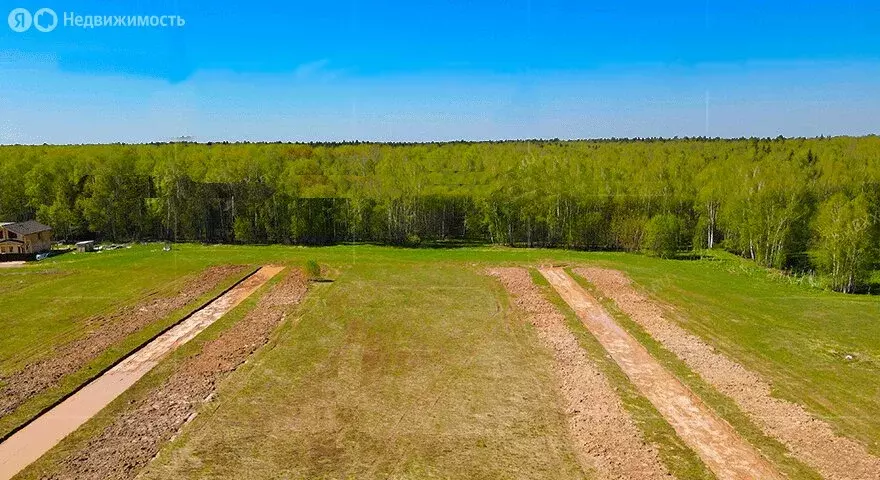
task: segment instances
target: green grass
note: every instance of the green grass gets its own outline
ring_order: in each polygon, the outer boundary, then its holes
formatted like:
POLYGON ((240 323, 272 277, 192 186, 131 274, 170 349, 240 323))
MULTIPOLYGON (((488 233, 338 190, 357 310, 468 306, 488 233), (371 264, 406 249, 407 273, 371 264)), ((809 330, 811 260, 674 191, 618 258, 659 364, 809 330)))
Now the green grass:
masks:
POLYGON ((143 478, 552 478, 569 479, 583 477, 568 441, 567 430, 553 382, 549 353, 539 347, 533 329, 509 311, 505 294, 493 280, 466 266, 440 262, 429 265, 404 261, 374 261, 344 267, 333 284, 317 284, 298 321, 288 323, 274 344, 233 375, 220 389, 217 409, 199 416, 153 463, 143 478))
POLYGON ((592 363, 598 367, 618 394, 623 405, 643 434, 645 441, 657 447, 662 461, 676 478, 687 479, 711 479, 716 478, 702 461, 681 439, 646 397, 642 396, 626 375, 608 354, 596 338, 590 333, 571 308, 551 286, 547 280, 535 269, 530 269, 533 282, 541 288, 545 296, 565 317, 568 328, 576 337, 592 363))
POLYGON ((240 275, 234 275, 221 281, 217 286, 180 309, 134 333, 109 348, 75 372, 62 378, 57 385, 35 395, 29 399, 10 414, 0 418, 0 437, 3 437, 30 420, 71 392, 90 381, 108 367, 131 353, 163 330, 176 323, 234 284, 254 269, 250 269, 240 275))
POLYGON ((783 444, 765 435, 736 404, 733 400, 720 393, 695 373, 673 353, 666 349, 638 324, 631 319, 617 307, 613 300, 603 296, 595 287, 570 269, 566 269, 568 274, 582 286, 593 294, 620 325, 646 348, 650 354, 700 398, 724 420, 730 424, 744 439, 756 448, 775 465, 777 469, 791 478, 808 480, 813 479, 818 480, 822 478, 816 471, 794 458, 783 444))
POLYGON ((20 268, 0 269, 0 311, 5 316, 0 325, 0 373, 11 373, 26 364, 49 354, 55 345, 74 339, 87 333, 86 319, 99 314, 109 314, 123 306, 135 303, 152 292, 170 292, 189 275, 195 274, 209 263, 224 263, 215 258, 213 262, 189 258, 185 255, 159 256, 160 248, 156 246, 140 246, 135 248, 97 253, 83 254, 70 253, 20 268))

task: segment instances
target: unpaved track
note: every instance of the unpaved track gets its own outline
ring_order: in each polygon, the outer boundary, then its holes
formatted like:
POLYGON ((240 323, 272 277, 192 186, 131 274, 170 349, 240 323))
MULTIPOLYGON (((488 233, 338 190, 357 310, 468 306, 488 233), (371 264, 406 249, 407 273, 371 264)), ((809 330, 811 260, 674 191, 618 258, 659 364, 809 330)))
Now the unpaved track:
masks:
POLYGON ((560 294, 641 392, 655 407, 683 440, 693 449, 720 480, 732 479, 743 480, 759 479, 766 480, 783 478, 759 452, 741 438, 733 428, 719 417, 672 374, 659 364, 637 340, 631 336, 608 315, 595 299, 560 268, 541 268, 540 272, 560 294))
POLYGON ((262 297, 254 309, 215 339, 207 343, 200 353, 186 360, 166 381, 122 413, 99 435, 92 439, 77 452, 59 462, 56 470, 44 479, 107 479, 117 480, 134 478, 156 454, 164 443, 177 433, 184 424, 197 413, 199 407, 212 393, 222 377, 242 364, 256 349, 265 344, 290 307, 299 303, 308 289, 302 272, 294 271, 262 297))
POLYGON ((194 337, 250 295, 282 269, 278 267, 263 267, 250 277, 201 310, 197 312, 121 362, 106 373, 91 382, 67 399, 41 416, 0 444, 0 480, 7 480, 37 459, 93 416, 126 390, 151 369, 167 354, 194 337))
POLYGON ((182 285, 174 295, 169 297, 152 297, 135 305, 125 307, 110 315, 96 317, 89 320, 91 332, 83 337, 59 346, 46 358, 26 365, 23 369, 2 379, 5 385, 0 388, 0 417, 10 414, 30 398, 56 385, 64 377, 77 371, 97 357, 108 348, 147 326, 167 316, 215 288, 223 280, 234 274, 239 274, 244 271, 244 266, 226 266, 210 267, 182 285))
POLYGON ((488 273, 498 278, 512 296, 516 305, 528 314, 528 319, 535 327, 541 341, 552 353, 554 361, 554 373, 565 403, 569 432, 576 445, 576 453, 583 470, 594 470, 601 479, 634 479, 645 480, 671 477, 660 460, 657 450, 653 445, 647 444, 638 428, 624 409, 618 396, 603 374, 594 367, 573 335, 565 325, 565 319, 541 293, 525 268, 494 268, 488 273))
POLYGON ((659 306, 637 291, 626 276, 618 271, 596 268, 582 268, 575 271, 593 284, 606 296, 614 300, 621 310, 642 326, 649 334, 684 361, 688 366, 721 392, 734 400, 745 413, 769 435, 781 441, 798 458, 815 469, 825 478, 836 480, 880 480, 880 458, 869 454, 864 446, 848 438, 837 436, 827 423, 815 417, 799 405, 771 396, 771 384, 760 376, 717 352, 710 346, 663 316, 663 311, 659 306))

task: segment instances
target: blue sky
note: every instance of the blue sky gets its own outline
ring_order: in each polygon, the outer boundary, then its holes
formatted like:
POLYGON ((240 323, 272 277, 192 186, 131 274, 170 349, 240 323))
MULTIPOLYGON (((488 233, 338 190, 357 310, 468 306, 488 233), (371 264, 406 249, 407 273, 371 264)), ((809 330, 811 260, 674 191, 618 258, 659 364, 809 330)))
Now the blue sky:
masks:
POLYGON ((17 6, 33 12, 43 7, 79 15, 179 15, 187 20, 182 28, 113 27, 89 29, 59 25, 53 32, 17 32, 0 22, 0 143, 70 143, 161 141, 188 134, 198 140, 376 140, 413 141, 552 137, 567 138, 674 136, 804 136, 875 133, 880 126, 880 1, 802 1, 797 3, 760 1, 609 2, 515 1, 367 1, 281 2, 217 0, 213 2, 154 0, 113 1, 3 0, 2 19, 17 6))

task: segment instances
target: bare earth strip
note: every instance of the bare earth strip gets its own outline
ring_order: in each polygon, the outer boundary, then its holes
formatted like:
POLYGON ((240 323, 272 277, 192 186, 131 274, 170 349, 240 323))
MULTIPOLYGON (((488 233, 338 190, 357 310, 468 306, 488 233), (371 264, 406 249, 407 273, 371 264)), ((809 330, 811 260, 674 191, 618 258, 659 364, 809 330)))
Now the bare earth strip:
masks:
POLYGON ((21 370, 1 379, 5 384, 0 390, 0 417, 10 414, 30 398, 56 385, 64 377, 77 371, 96 358, 108 348, 150 324, 165 317, 215 288, 223 280, 234 274, 242 272, 245 266, 216 266, 207 269, 196 277, 184 283, 175 295, 170 297, 153 298, 132 306, 128 306, 108 316, 97 317, 89 321, 91 332, 83 337, 60 346, 46 358, 27 365, 21 370))
MULTIPOLYGON (((154 367, 170 352, 190 340, 249 296, 280 271, 282 267, 263 267, 253 275, 128 357, 120 363, 35 420, 0 444, 0 480, 9 479, 45 453, 91 418, 135 383, 154 367)), ((99 474, 88 478, 102 478, 99 474)))
POLYGON ((672 374, 659 364, 640 343, 615 322, 596 300, 560 268, 541 268, 541 272, 571 307, 640 391, 655 407, 679 435, 681 439, 693 449, 720 480, 731 479, 760 479, 765 480, 782 478, 759 452, 741 438, 733 428, 719 417, 672 374))
POLYGON ((254 310, 214 340, 206 344, 202 352, 186 361, 164 384, 151 392, 119 417, 100 434, 75 454, 61 462, 57 471, 48 478, 69 479, 126 479, 133 478, 157 453, 162 444, 170 439, 196 413, 198 408, 213 392, 217 383, 224 375, 238 367, 258 348, 267 342, 272 332, 282 320, 287 309, 301 301, 307 289, 305 279, 300 272, 294 271, 262 298, 254 310))
POLYGON ((870 454, 864 446, 848 438, 837 436, 827 423, 815 417, 798 404, 771 396, 771 384, 760 376, 719 353, 700 339, 664 317, 661 307, 636 290, 626 276, 618 271, 596 268, 580 268, 575 271, 592 283, 606 296, 615 301, 622 311, 639 324, 653 337, 680 358, 693 370, 722 393, 730 397, 768 434, 779 440, 802 461, 814 468, 825 478, 837 480, 880 480, 880 459, 870 454))
POLYGON ((596 471, 601 479, 657 479, 670 477, 659 457, 657 449, 644 441, 640 431, 625 411, 620 400, 606 378, 591 363, 573 335, 565 325, 565 319, 543 296, 525 268, 497 268, 488 272, 500 280, 511 294, 516 305, 527 313, 541 340, 551 350, 555 363, 555 375, 564 397, 570 433, 577 444, 577 454, 583 469, 596 471))

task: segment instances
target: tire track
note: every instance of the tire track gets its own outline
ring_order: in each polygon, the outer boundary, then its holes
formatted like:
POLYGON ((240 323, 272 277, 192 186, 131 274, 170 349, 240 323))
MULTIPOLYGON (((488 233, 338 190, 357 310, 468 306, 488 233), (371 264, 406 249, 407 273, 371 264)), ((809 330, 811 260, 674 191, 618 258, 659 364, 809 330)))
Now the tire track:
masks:
POLYGON ((783 478, 763 456, 673 375, 655 360, 644 347, 613 320, 597 301, 560 268, 540 268, 541 273, 560 294, 641 392, 648 399, 675 430, 681 439, 691 447, 720 480, 731 479, 742 480, 759 479, 766 480, 783 478))
POLYGON ((672 478, 661 461, 656 447, 645 442, 638 428, 623 407, 622 403, 604 375, 593 366, 575 337, 569 330, 561 313, 543 296, 525 268, 494 268, 488 273, 497 278, 511 294, 516 306, 527 313, 529 321, 534 325, 541 341, 551 351, 554 361, 554 373, 565 403, 569 431, 574 441, 579 462, 585 471, 593 470, 603 479, 657 479, 672 478))
POLYGON ((870 454, 864 446, 853 440, 836 435, 828 423, 813 416, 800 405, 772 396, 770 382, 716 351, 712 347, 663 316, 663 311, 658 305, 636 290, 629 279, 619 271, 597 268, 581 268, 574 270, 597 287, 602 294, 615 301, 619 308, 648 332, 654 338, 677 356, 711 385, 730 398, 768 435, 782 442, 796 457, 819 472, 823 477, 834 480, 880 480, 880 458, 870 454))

